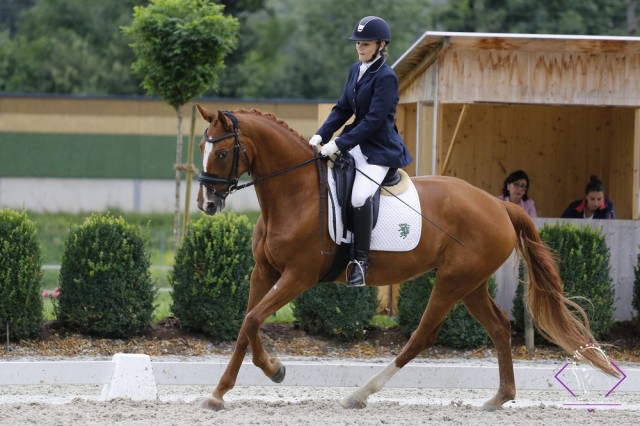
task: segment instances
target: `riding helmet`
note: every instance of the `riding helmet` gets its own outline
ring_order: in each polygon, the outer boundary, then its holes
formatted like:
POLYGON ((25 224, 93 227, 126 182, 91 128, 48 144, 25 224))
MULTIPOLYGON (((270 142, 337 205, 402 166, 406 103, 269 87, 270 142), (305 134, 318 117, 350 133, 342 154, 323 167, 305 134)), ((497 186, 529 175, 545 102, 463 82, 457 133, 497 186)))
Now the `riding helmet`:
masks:
POLYGON ((388 44, 391 39, 391 31, 389 26, 386 21, 379 17, 375 16, 368 16, 363 18, 356 24, 352 35, 348 40, 355 41, 368 41, 379 40, 384 41, 388 44))

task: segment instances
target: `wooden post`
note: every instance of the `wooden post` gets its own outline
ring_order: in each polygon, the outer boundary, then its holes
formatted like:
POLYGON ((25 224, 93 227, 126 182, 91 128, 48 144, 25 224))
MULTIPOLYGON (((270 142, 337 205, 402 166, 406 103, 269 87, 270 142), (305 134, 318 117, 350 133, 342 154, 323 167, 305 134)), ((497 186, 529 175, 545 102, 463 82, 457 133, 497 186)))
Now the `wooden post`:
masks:
POLYGON ((183 229, 182 236, 186 235, 189 220, 190 202, 191 186, 193 175, 196 171, 193 161, 194 148, 195 130, 196 108, 195 104, 192 104, 192 110, 190 132, 188 147, 186 170, 186 184, 185 207, 183 222, 183 229))
POLYGON ((457 124, 450 142, 446 156, 439 174, 443 176, 446 172, 455 141, 456 138, 462 123, 465 117, 467 110, 468 105, 464 103, 462 110, 458 119, 457 124))
POLYGON ((524 290, 523 298, 524 308, 524 331, 525 345, 529 354, 533 355, 535 349, 534 344, 534 329, 532 317, 528 307, 528 296, 529 278, 528 269, 524 267, 524 284, 523 282, 524 290))

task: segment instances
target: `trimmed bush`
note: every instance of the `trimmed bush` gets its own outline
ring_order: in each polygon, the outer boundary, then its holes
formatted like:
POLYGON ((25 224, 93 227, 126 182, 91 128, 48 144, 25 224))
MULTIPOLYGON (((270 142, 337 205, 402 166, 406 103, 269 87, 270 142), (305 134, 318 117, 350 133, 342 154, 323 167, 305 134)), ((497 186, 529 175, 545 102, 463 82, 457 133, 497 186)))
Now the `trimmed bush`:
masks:
POLYGON ((173 273, 169 275, 169 281, 173 287, 173 300, 172 311, 182 326, 201 332, 219 341, 234 340, 237 336, 246 312, 250 283, 250 274, 254 264, 251 248, 253 226, 246 216, 229 213, 212 216, 203 216, 198 220, 190 224, 183 242, 177 253, 173 273))
POLYGON ((293 304, 293 315, 299 322, 302 329, 313 335, 324 335, 343 341, 362 339, 376 312, 378 304, 378 291, 376 287, 365 287, 351 288, 334 283, 321 283, 296 298, 293 304))
MULTIPOLYGON (((545 225, 539 231, 542 241, 557 255, 560 275, 563 282, 565 295, 582 307, 589 318, 591 331, 596 338, 601 338, 607 335, 613 323, 614 293, 609 273, 610 269, 610 251, 600 230, 591 228, 587 225, 579 227, 568 222, 556 225, 545 225)), ((524 330, 524 321, 523 286, 518 286, 514 300, 512 312, 514 319, 514 328, 519 331, 524 330)), ((524 269, 521 268, 520 275, 522 279, 524 269)), ((542 338, 536 331, 536 338, 542 338)))
POLYGON ((7 324, 10 339, 17 339, 33 337, 39 333, 42 324, 43 304, 40 290, 42 275, 42 263, 36 227, 27 217, 26 212, 16 212, 9 209, 2 209, 0 213, 0 336, 6 336, 7 324))
POLYGON ((149 236, 142 233, 140 228, 129 224, 121 217, 116 218, 110 215, 94 214, 85 220, 82 225, 72 227, 66 241, 61 265, 58 303, 53 306, 57 318, 64 326, 92 336, 126 338, 140 334, 151 325, 156 290, 149 273, 150 260, 146 246, 149 236))
MULTIPOLYGON (((436 344, 454 348, 475 348, 485 346, 490 342, 489 337, 484 329, 470 314, 462 303, 458 302, 448 315, 439 331, 436 344)), ((398 321, 402 332, 405 336, 409 337, 417 327, 424 312, 436 281, 436 272, 430 272, 422 276, 401 284, 398 300, 398 321)), ((495 278, 491 277, 488 284, 491 297, 495 296, 495 278)))

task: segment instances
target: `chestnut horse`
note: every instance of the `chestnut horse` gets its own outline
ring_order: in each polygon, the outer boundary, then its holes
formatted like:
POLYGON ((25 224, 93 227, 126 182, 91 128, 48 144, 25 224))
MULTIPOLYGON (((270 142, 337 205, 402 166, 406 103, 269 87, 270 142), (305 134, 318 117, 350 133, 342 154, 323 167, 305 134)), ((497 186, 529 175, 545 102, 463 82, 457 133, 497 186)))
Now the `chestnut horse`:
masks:
MULTIPOLYGON (((528 307, 539 331, 574 357, 588 341, 596 342, 581 308, 564 297, 562 284, 554 257, 541 241, 533 222, 524 210, 515 204, 504 202, 460 179, 442 176, 420 176, 412 178, 419 195, 424 220, 420 242, 413 250, 406 252, 371 252, 366 284, 376 286, 406 281, 437 269, 437 280, 420 323, 398 356, 380 372, 340 402, 344 408, 364 408, 369 395, 380 390, 388 380, 417 355, 434 344, 439 328, 456 302, 461 301, 487 332, 496 348, 499 368, 499 386, 496 394, 483 405, 488 410, 498 409, 516 395, 511 351, 509 318, 495 305, 488 291, 487 281, 515 249, 526 261, 529 271, 528 307)), ((277 358, 268 355, 261 343, 258 331, 266 318, 318 283, 331 268, 335 255, 321 252, 321 241, 333 244, 328 233, 326 215, 326 193, 321 193, 316 155, 305 139, 275 116, 257 111, 212 112, 198 105, 199 112, 209 124, 200 143, 203 162, 197 206, 211 216, 224 208, 225 196, 239 188, 237 178, 245 172, 251 175, 262 213, 253 231, 253 252, 255 266, 252 272, 247 312, 229 363, 212 395, 202 402, 203 407, 216 410, 224 408, 223 397, 234 385, 247 350, 251 347, 253 363, 275 382, 282 382, 286 370, 277 358)), ((596 349, 581 352, 583 359, 609 375, 617 376, 618 372, 596 349)))

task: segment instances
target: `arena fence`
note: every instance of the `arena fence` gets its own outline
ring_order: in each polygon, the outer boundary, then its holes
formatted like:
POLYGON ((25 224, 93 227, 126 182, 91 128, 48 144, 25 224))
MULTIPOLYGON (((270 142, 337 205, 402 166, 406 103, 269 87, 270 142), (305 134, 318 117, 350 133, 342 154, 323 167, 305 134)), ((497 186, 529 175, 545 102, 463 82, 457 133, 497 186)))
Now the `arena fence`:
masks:
MULTIPOLYGON (((158 398, 158 385, 211 385, 212 389, 226 368, 227 361, 205 362, 176 362, 152 361, 147 354, 115 354, 111 361, 30 361, 0 362, 0 385, 79 385, 94 384, 103 385, 101 399, 126 398, 134 400, 154 400, 158 398)), ((640 368, 618 367, 624 377, 620 379, 612 378, 590 368, 563 361, 541 365, 526 363, 515 363, 516 388, 524 390, 564 390, 574 392, 590 390, 608 396, 615 392, 640 392, 640 368)), ((257 368, 247 361, 243 366, 236 381, 236 386, 284 386, 351 387, 360 386, 385 366, 382 362, 361 362, 345 360, 331 363, 314 361, 285 361, 287 371, 285 381, 281 384, 274 384, 257 368)), ((416 362, 408 364, 386 384, 391 388, 498 389, 498 371, 497 364, 480 361, 466 360, 462 362, 416 362)))

